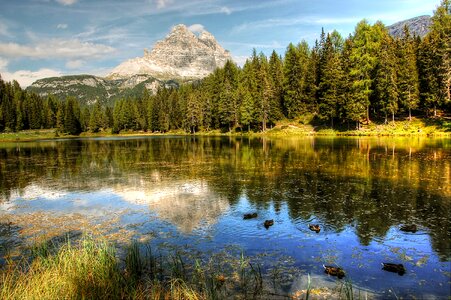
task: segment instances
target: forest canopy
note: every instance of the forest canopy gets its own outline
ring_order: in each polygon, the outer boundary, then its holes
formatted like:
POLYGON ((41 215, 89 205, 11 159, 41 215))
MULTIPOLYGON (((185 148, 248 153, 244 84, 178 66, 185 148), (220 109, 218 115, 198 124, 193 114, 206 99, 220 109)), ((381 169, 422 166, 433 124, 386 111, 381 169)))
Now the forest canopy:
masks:
POLYGON ((239 129, 243 131, 263 130, 283 119, 298 119, 303 116, 327 124, 333 128, 339 124, 351 124, 357 128, 372 120, 393 121, 398 114, 411 118, 413 114, 434 118, 438 112, 451 113, 450 87, 451 83, 451 0, 442 0, 441 4, 434 13, 430 32, 423 38, 412 35, 406 26, 402 37, 392 37, 382 22, 371 24, 365 20, 358 23, 353 34, 343 38, 337 31, 327 33, 323 30, 312 48, 305 40, 297 44, 289 43, 283 56, 273 51, 269 57, 254 50, 242 68, 230 61, 201 81, 183 85, 179 88, 161 88, 152 96, 146 90, 141 97, 122 99, 115 102, 114 107, 102 106, 98 102, 93 105, 81 107, 77 99, 70 97, 62 101, 51 95, 44 97, 22 89, 16 81, 6 82, 0 78, 0 132, 17 131, 25 129, 57 128, 60 133, 77 134, 83 131, 95 132, 109 128, 115 133, 124 130, 140 130, 158 132, 183 129, 188 132, 206 131, 216 129, 227 131, 239 129))

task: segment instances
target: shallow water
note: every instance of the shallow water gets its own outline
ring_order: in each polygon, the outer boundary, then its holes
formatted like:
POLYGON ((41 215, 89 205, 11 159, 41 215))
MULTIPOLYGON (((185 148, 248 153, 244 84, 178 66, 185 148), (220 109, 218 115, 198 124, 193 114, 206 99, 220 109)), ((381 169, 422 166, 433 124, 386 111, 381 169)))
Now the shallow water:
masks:
POLYGON ((183 249, 208 255, 230 249, 238 249, 248 255, 260 258, 264 270, 268 271, 281 261, 290 273, 284 290, 293 292, 305 285, 305 277, 308 273, 321 285, 333 285, 337 279, 323 273, 323 264, 338 265, 346 271, 346 276, 359 288, 377 298, 403 297, 450 298, 451 248, 451 139, 403 138, 316 138, 310 137, 269 139, 182 137, 144 137, 139 138, 111 138, 58 140, 23 143, 3 143, 0 147, 0 256, 12 255, 23 246, 40 238, 62 237, 90 231, 105 236, 119 245, 125 245, 135 238, 159 249, 183 249), (408 271, 402 276, 381 270, 381 262, 403 263, 408 271), (416 224, 419 230, 413 234, 398 229, 403 224, 416 224), (309 231, 308 223, 321 225, 320 233, 309 231), (243 220, 243 214, 258 212, 257 219, 243 220), (274 225, 267 229, 262 225, 265 219, 274 219, 274 225))

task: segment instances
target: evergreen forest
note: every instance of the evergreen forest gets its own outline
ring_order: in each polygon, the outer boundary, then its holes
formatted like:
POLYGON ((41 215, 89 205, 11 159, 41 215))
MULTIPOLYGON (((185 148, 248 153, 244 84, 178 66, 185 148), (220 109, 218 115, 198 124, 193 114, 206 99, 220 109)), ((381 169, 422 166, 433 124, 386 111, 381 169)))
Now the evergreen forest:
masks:
POLYGON ((231 61, 202 80, 183 85, 178 88, 161 88, 154 96, 145 91, 141 97, 120 99, 112 106, 103 106, 98 102, 89 106, 81 106, 76 98, 70 97, 62 101, 51 95, 44 97, 23 89, 16 81, 6 82, 0 78, 0 132, 9 132, 30 129, 55 128, 61 133, 76 134, 87 131, 96 132, 112 128, 113 134, 125 130, 156 132, 180 130, 193 133, 201 131, 219 130, 223 132, 238 131, 264 131, 283 119, 326 124, 329 128, 344 127, 351 129, 359 129, 361 125, 376 121, 383 123, 393 122, 398 117, 410 119, 414 116, 430 118, 451 114, 451 0, 443 0, 434 13, 430 32, 423 38, 412 35, 406 26, 401 37, 391 37, 382 22, 371 24, 364 19, 356 25, 354 33, 344 38, 336 31, 327 33, 323 30, 313 46, 304 41, 297 44, 289 44, 283 56, 273 51, 269 57, 254 50, 250 57, 241 68, 231 61))

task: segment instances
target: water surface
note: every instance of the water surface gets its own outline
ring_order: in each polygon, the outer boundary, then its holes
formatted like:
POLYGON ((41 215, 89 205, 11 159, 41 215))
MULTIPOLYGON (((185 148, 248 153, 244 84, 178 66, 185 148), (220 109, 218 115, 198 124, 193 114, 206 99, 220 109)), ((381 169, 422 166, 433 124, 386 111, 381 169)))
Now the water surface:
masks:
POLYGON ((136 239, 160 249, 183 249, 207 255, 234 249, 259 258, 264 270, 269 273, 278 265, 288 273, 283 291, 294 292, 305 284, 305 274, 310 274, 319 285, 334 285, 337 279, 323 273, 322 264, 331 264, 343 267, 348 278, 359 288, 377 298, 403 297, 450 298, 451 250, 451 140, 420 138, 315 138, 311 137, 270 139, 179 137, 143 137, 139 138, 111 138, 58 140, 23 143, 3 143, 0 147, 0 256, 10 255, 37 239, 91 232, 107 237, 120 247, 136 239), (381 262, 403 263, 408 271, 403 276, 381 270, 381 262), (403 224, 417 224, 418 232, 404 233, 398 228, 403 224), (308 224, 318 223, 323 228, 318 234, 309 230, 308 224), (243 220, 243 213, 258 212, 257 219, 243 220), (274 219, 275 224, 267 230, 263 225, 265 219, 274 219))

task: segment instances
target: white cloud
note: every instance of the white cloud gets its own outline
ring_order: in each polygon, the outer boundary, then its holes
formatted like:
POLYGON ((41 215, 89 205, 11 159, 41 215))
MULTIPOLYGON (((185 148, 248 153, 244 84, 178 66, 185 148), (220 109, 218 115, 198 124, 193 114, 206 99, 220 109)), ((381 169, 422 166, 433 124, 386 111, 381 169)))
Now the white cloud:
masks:
POLYGON ((242 47, 249 49, 257 48, 258 49, 281 49, 286 47, 279 42, 277 41, 272 41, 271 43, 263 44, 253 43, 233 42, 226 42, 223 44, 227 47, 232 46, 231 48, 234 48, 235 46, 242 47))
POLYGON ((5 59, 1 57, 0 58, 0 71, 6 70, 7 64, 8 66, 8 61, 5 59))
POLYGON ((78 0, 55 0, 59 3, 63 5, 68 6, 75 4, 78 0))
POLYGON ((235 63, 239 66, 243 66, 248 58, 250 57, 248 56, 233 56, 232 58, 235 63))
POLYGON ((173 0, 156 0, 156 4, 158 9, 164 8, 168 5, 173 3, 173 0))
POLYGON ((58 77, 64 75, 60 72, 55 70, 49 69, 44 68, 37 71, 23 70, 19 70, 13 73, 7 72, 2 72, 2 78, 6 81, 10 81, 14 80, 18 81, 20 85, 24 88, 32 84, 36 80, 48 77, 58 77))
POLYGON ((225 14, 230 15, 232 12, 233 11, 229 8, 225 6, 224 6, 220 8, 220 12, 225 14))
POLYGON ((83 66, 85 62, 82 60, 71 60, 69 61, 64 65, 68 68, 71 69, 78 69, 83 66))
POLYGON ((252 30, 268 28, 292 26, 297 25, 327 25, 350 24, 355 24, 361 20, 361 18, 350 17, 332 18, 312 16, 300 16, 295 18, 273 19, 269 19, 252 22, 244 23, 233 28, 232 27, 232 32, 240 32, 252 30))
POLYGON ((21 58, 19 57, 38 58, 44 59, 49 58, 84 58, 86 59, 101 58, 108 54, 115 52, 115 49, 109 46, 101 44, 96 44, 87 42, 83 42, 77 39, 66 40, 62 39, 51 39, 49 40, 40 41, 33 45, 22 45, 15 43, 0 43, 0 55, 8 57, 21 58))
POLYGON ((191 32, 195 33, 199 33, 204 30, 204 26, 201 24, 194 24, 188 27, 188 28, 191 32))
POLYGON ((59 24, 55 27, 58 29, 67 29, 68 27, 68 25, 66 24, 59 24))
POLYGON ((5 36, 10 37, 11 35, 8 29, 8 26, 5 24, 1 22, 0 23, 0 36, 5 36))

